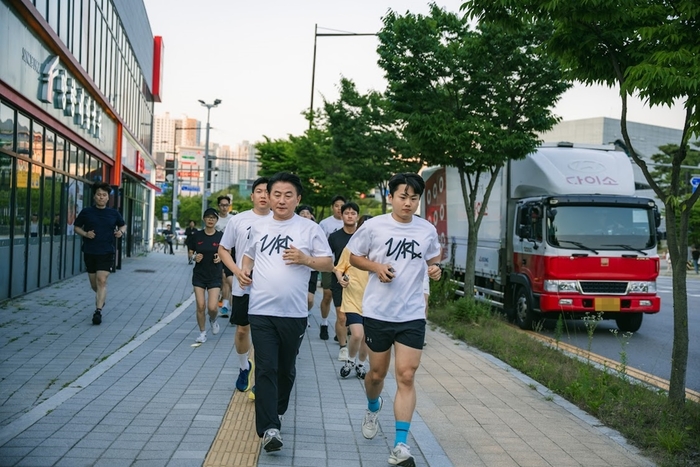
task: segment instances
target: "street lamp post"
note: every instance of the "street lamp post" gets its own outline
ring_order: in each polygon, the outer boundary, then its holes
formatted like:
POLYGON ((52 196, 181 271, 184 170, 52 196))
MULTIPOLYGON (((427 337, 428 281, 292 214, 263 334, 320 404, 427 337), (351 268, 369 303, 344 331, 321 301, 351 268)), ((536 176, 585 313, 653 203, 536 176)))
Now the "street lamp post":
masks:
POLYGON ((204 191, 202 199, 202 217, 204 216, 204 212, 207 208, 207 200, 210 193, 209 146, 210 122, 210 109, 218 106, 222 101, 216 98, 212 104, 207 104, 204 100, 199 100, 201 105, 207 107, 207 123, 206 128, 205 149, 204 172, 204 191))

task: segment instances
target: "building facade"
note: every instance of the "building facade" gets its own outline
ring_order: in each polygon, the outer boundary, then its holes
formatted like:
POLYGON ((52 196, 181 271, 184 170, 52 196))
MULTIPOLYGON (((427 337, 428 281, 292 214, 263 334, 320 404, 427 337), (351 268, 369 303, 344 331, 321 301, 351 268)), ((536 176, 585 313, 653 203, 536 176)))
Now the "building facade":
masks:
POLYGON ((155 163, 151 156, 154 102, 160 101, 162 40, 152 35, 143 0, 0 0, 0 300, 20 295, 84 271, 81 253, 81 238, 74 233, 73 223, 80 210, 92 204, 92 184, 107 181, 113 188, 111 202, 122 214, 128 225, 127 236, 117 243, 118 253, 115 267, 119 268, 122 258, 148 249, 151 240, 155 184, 155 163))

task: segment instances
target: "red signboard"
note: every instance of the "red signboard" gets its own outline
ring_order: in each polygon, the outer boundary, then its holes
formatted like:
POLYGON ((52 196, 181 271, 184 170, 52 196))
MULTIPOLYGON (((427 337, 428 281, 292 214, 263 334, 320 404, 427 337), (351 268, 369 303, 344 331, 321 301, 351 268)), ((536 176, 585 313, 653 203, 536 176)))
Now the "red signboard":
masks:
POLYGON ((426 219, 432 223, 436 228, 442 248, 442 259, 446 259, 448 254, 447 248, 448 244, 447 219, 446 175, 445 168, 440 168, 433 173, 426 181, 424 197, 426 219))

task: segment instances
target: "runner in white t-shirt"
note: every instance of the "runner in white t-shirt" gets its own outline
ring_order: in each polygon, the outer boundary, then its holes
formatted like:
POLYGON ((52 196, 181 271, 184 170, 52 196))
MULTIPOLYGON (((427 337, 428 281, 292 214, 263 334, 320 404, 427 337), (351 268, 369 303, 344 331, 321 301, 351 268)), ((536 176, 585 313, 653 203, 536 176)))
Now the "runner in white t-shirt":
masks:
MULTIPOLYGON (((332 298, 332 279, 333 273, 321 273, 321 283, 323 294, 322 300, 320 306, 321 320, 319 336, 321 340, 329 340, 328 325, 328 317, 330 313, 332 298)), ((344 224, 342 217, 341 207, 347 202, 343 196, 337 195, 331 199, 332 215, 322 220, 319 225, 323 230, 327 238, 333 233, 343 228, 344 224)))
MULTIPOLYGON (((224 318, 229 316, 232 280, 233 272, 224 265, 222 273, 222 281, 219 315, 224 318)), ((219 210, 218 214, 219 218, 215 227, 217 231, 224 232, 227 225, 234 217, 234 215, 230 213, 231 207, 231 197, 224 195, 217 198, 217 202, 219 210)))
POLYGON ((394 346, 397 389, 394 401, 396 432, 395 444, 388 461, 393 465, 415 465, 406 441, 416 403, 414 382, 415 374, 420 362, 425 335, 425 300, 423 292, 423 283, 426 270, 431 279, 438 281, 442 273, 438 263, 441 258, 441 250, 435 226, 415 215, 425 184, 420 175, 409 173, 394 175, 389 181, 389 197, 393 212, 369 219, 353 236, 346 247, 351 251, 350 264, 369 273, 369 279, 362 302, 365 339, 369 349, 370 369, 365 378, 365 388, 369 406, 362 423, 362 435, 371 440, 378 431, 378 414, 382 404, 381 393, 391 361, 391 347, 394 346))
POLYGON ((265 452, 277 451, 283 446, 280 434, 280 416, 286 412, 296 375, 296 357, 306 330, 307 322, 307 292, 310 269, 330 272, 333 268, 332 254, 323 230, 311 220, 295 215, 295 209, 301 200, 302 186, 298 176, 284 172, 273 175, 268 184, 269 202, 274 215, 252 225, 238 280, 242 288, 250 286, 248 313, 255 352, 256 430, 262 441, 265 452))
MULTIPOLYGON (((219 246, 219 256, 226 267, 237 277, 241 272, 240 268, 243 261, 244 253, 252 226, 264 220, 271 215, 267 191, 268 178, 262 177, 254 181, 250 197, 253 204, 253 209, 239 213, 228 223, 219 246)), ((239 359, 239 375, 236 382, 236 389, 243 393, 251 389, 251 381, 254 365, 248 358, 251 345, 250 338, 250 329, 248 317, 249 290, 241 288, 237 279, 232 285, 232 295, 230 323, 237 326, 234 341, 235 348, 239 359)))

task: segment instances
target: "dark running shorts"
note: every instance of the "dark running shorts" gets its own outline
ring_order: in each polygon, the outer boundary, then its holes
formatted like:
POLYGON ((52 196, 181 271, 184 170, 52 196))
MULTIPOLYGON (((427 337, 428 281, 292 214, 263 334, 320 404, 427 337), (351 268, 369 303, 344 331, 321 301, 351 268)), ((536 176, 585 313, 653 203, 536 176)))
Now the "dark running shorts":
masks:
POLYGON ((233 272, 224 265, 223 266, 223 272, 227 278, 233 276, 233 272))
POLYGON ((222 281, 220 280, 211 280, 207 281, 197 278, 193 277, 192 282, 192 286, 202 288, 206 290, 217 288, 221 289, 222 281))
POLYGON ((332 280, 332 276, 334 276, 334 273, 330 272, 322 272, 321 275, 321 285, 323 289, 329 289, 331 288, 332 280))
POLYGON ((312 294, 315 294, 317 288, 318 276, 318 271, 313 270, 315 271, 311 271, 310 276, 308 287, 308 292, 312 294))
POLYGON ((363 318, 361 314, 353 312, 347 312, 345 313, 346 319, 346 325, 349 326, 353 324, 363 324, 363 318))
POLYGON ((374 352, 384 352, 390 349, 393 344, 397 342, 412 348, 422 350, 425 342, 425 331, 426 321, 422 319, 398 323, 382 321, 370 318, 364 317, 363 321, 365 334, 365 340, 369 348, 374 352))
POLYGON ((336 281, 338 280, 334 280, 332 285, 331 288, 333 301, 334 305, 336 308, 340 307, 342 303, 342 299, 343 289, 341 285, 336 281))
POLYGON ((250 295, 246 294, 242 296, 237 296, 233 295, 231 303, 231 315, 229 320, 231 324, 234 324, 240 326, 246 326, 250 325, 248 316, 249 302, 249 296, 250 295))
POLYGON ((101 255, 96 255, 84 253, 84 262, 88 273, 93 274, 98 271, 102 271, 111 272, 114 261, 114 254, 112 253, 101 255))

